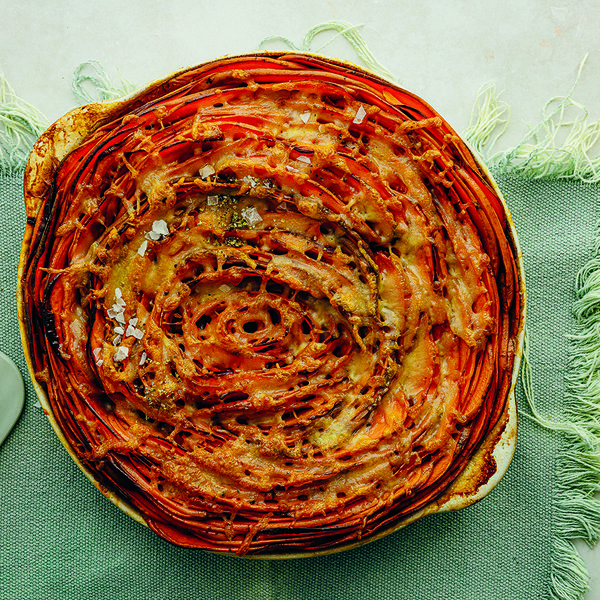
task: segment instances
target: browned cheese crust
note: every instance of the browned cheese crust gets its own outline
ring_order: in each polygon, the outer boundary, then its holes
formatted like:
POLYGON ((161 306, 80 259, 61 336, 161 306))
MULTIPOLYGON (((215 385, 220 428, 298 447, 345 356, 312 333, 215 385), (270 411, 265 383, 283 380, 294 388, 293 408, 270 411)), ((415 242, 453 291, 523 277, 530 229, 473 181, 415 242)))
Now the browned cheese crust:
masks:
POLYGON ((62 432, 84 467, 101 483, 134 506, 153 529, 176 544, 233 553, 315 552, 371 537, 435 500, 459 474, 503 413, 510 385, 521 306, 514 246, 502 204, 465 145, 443 119, 417 97, 356 69, 311 56, 280 55, 225 59, 186 71, 87 134, 54 170, 53 179, 28 227, 23 290, 31 362, 62 432))

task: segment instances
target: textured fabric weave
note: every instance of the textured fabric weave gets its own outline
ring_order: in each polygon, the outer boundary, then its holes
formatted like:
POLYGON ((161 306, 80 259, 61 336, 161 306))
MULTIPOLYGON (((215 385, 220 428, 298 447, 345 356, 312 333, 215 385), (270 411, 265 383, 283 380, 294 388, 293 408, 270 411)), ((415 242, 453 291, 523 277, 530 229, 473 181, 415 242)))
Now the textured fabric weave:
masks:
MULTIPOLYGON (((552 552, 553 500, 556 484, 556 463, 563 441, 562 435, 547 430, 521 415, 517 448, 511 468, 495 490, 483 501, 459 512, 428 517, 383 539, 351 551, 317 558, 281 561, 269 561, 218 556, 172 546, 124 514, 98 492, 75 465, 54 434, 35 397, 26 369, 19 334, 15 299, 18 256, 25 219, 20 178, 0 177, 0 214, 4 215, 0 243, 0 348, 16 362, 26 381, 27 403, 20 421, 0 449, 0 599, 112 600, 162 599, 335 600, 446 600, 450 598, 476 600, 549 598, 552 552)), ((575 327, 571 313, 576 272, 591 257, 600 196, 598 186, 568 182, 537 182, 495 174, 514 217, 524 255, 528 293, 528 324, 536 398, 540 412, 557 420, 563 416, 569 332, 575 327)), ((527 412, 519 385, 518 396, 521 411, 527 412)))

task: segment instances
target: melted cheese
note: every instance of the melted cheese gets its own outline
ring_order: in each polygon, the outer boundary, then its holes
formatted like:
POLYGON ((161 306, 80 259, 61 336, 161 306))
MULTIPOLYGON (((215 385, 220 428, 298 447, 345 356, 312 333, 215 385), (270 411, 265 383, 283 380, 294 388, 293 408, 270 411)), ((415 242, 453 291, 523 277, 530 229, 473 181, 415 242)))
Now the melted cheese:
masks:
POLYGON ((479 439, 470 440, 472 419, 481 414, 482 424, 493 411, 501 311, 497 278, 485 249, 501 234, 496 230, 477 231, 492 218, 474 218, 486 199, 486 185, 472 173, 469 195, 453 189, 454 161, 463 151, 438 117, 413 122, 400 107, 415 102, 426 115, 431 110, 391 88, 379 92, 353 71, 341 74, 327 62, 302 63, 298 71, 273 59, 269 68, 241 58, 240 69, 187 73, 169 97, 153 99, 134 114, 99 129, 60 165, 57 177, 56 213, 34 285, 52 285, 49 295, 55 323, 38 343, 49 347, 49 372, 58 383, 48 387, 54 406, 69 405, 57 418, 92 471, 102 458, 109 478, 112 461, 123 465, 117 478, 129 477, 131 488, 156 506, 156 519, 183 533, 186 544, 240 552, 268 548, 271 534, 283 543, 308 544, 302 529, 310 526, 342 539, 377 530, 392 509, 399 516, 419 507, 448 484, 459 430, 473 449, 479 439), (68 414, 83 415, 77 428, 70 425, 68 414), (48 273, 59 273, 58 281, 49 284, 48 273), (60 341, 60 361, 52 352, 60 341))

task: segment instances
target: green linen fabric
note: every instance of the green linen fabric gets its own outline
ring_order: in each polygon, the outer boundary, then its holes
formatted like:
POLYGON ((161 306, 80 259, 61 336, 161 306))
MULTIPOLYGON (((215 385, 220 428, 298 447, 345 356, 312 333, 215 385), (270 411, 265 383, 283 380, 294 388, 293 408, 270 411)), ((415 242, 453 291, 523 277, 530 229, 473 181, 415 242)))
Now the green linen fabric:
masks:
MULTIPOLYGON (((0 599, 114 600, 308 600, 448 600, 523 600, 550 598, 557 460, 565 442, 560 433, 548 431, 522 414, 515 457, 506 475, 489 497, 462 511, 431 516, 383 539, 354 550, 318 558, 272 561, 221 556, 172 546, 116 508, 80 472, 54 434, 38 403, 27 372, 19 335, 15 301, 18 257, 25 219, 20 176, 0 176, 0 212, 3 224, 0 236, 0 348, 16 362, 26 381, 27 398, 23 416, 0 450, 0 599)), ((575 329, 571 309, 575 296, 576 273, 592 255, 598 211, 599 186, 569 181, 536 181, 495 173, 512 212, 524 255, 528 293, 528 325, 537 409, 554 420, 563 417, 569 333, 575 329)), ((519 384, 516 397, 522 413, 528 411, 519 384)))

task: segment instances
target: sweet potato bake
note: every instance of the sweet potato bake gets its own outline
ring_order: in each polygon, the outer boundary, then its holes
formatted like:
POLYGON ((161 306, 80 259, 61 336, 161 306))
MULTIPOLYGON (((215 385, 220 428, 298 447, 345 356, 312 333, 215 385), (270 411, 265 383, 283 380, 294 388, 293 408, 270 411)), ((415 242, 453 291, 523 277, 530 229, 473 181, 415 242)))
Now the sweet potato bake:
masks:
POLYGON ((499 442, 512 449, 516 427, 507 430, 523 325, 524 293, 518 247, 508 211, 486 171, 444 119, 418 97, 358 68, 313 55, 269 53, 226 58, 182 71, 121 101, 78 108, 49 129, 36 145, 26 172, 25 191, 28 218, 20 268, 20 302, 24 346, 39 395, 60 437, 89 477, 107 494, 160 535, 174 544, 242 555, 293 556, 338 550, 378 537, 449 501, 448 489, 472 502, 476 491, 498 469, 491 453, 499 442))

